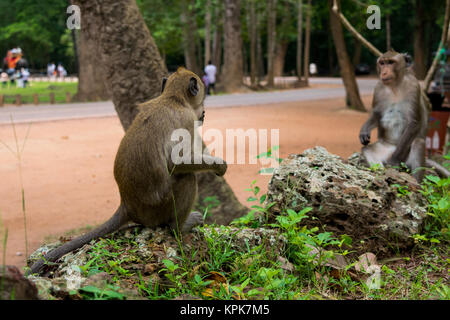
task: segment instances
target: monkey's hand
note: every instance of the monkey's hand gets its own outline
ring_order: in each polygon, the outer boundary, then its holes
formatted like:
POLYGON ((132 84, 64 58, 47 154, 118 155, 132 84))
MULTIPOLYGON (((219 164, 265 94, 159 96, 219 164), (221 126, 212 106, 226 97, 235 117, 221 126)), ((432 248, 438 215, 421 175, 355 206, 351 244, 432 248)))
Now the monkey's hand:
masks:
POLYGON ((370 132, 364 131, 362 130, 359 135, 360 140, 361 144, 366 145, 368 145, 370 142, 370 132))

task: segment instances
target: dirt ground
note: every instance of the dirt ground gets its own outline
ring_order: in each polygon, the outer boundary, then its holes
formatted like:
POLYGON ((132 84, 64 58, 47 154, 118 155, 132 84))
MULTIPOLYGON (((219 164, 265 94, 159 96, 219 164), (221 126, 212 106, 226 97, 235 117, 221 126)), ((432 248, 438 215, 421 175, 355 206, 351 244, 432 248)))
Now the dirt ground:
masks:
MULTIPOLYGON (((28 253, 32 252, 50 235, 60 235, 69 230, 101 223, 111 216, 119 204, 119 193, 112 174, 115 154, 124 133, 117 117, 32 123, 22 156, 22 172, 26 211, 26 220, 28 235, 28 253)), ((225 135, 225 129, 279 129, 280 154, 282 158, 291 153, 300 153, 306 149, 319 145, 326 147, 330 152, 346 157, 361 148, 358 139, 359 128, 369 115, 345 109, 344 99, 330 99, 332 100, 310 101, 269 105, 207 109, 204 129, 217 128, 225 135)), ((8 240, 6 250, 6 263, 21 267, 25 265, 25 244, 20 177, 16 158, 4 145, 0 143, 0 216, 4 225, 8 230, 8 240)), ((245 203, 250 194, 245 190, 254 179, 265 193, 270 176, 258 175, 260 165, 240 164, 230 164, 225 177, 241 202, 245 203)), ((12 125, 0 125, 0 140, 16 151, 12 125)), ((15 125, 19 141, 22 145, 28 128, 27 124, 15 125)), ((371 97, 367 96, 363 99, 366 106, 370 106, 371 97)))

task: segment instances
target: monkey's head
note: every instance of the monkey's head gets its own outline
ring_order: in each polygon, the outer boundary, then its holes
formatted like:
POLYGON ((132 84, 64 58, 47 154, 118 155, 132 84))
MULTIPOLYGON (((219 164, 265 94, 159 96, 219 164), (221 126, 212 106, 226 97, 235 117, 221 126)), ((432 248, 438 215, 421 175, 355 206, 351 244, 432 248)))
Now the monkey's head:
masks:
POLYGON ((379 77, 383 84, 388 86, 392 86, 398 84, 403 78, 407 69, 411 63, 411 57, 406 54, 401 54, 393 50, 389 50, 377 59, 377 69, 379 77))
POLYGON ((198 120, 203 121, 204 117, 204 110, 205 88, 202 80, 194 73, 180 66, 177 71, 168 77, 163 79, 162 88, 162 94, 167 95, 171 95, 182 98, 192 108, 198 120))

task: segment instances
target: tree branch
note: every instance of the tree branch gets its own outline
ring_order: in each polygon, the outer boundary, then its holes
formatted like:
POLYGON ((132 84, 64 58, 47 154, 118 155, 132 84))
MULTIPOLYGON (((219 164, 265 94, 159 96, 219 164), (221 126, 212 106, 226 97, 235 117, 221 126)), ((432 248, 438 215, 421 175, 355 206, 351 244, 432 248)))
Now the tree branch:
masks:
POLYGON ((357 40, 358 40, 368 49, 374 54, 379 57, 383 54, 369 42, 352 26, 339 9, 338 7, 337 0, 334 0, 332 9, 333 11, 338 17, 341 21, 345 28, 353 34, 357 40))

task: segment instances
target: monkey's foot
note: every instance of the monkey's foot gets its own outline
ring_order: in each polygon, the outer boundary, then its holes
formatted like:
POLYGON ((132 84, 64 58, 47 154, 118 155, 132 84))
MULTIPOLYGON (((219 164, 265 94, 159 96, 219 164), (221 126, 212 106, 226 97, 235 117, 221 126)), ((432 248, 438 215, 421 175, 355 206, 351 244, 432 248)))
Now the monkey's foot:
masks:
POLYGON ((189 214, 189 215, 182 228, 182 233, 186 233, 190 232, 193 227, 204 224, 203 216, 200 212, 194 211, 189 214))

